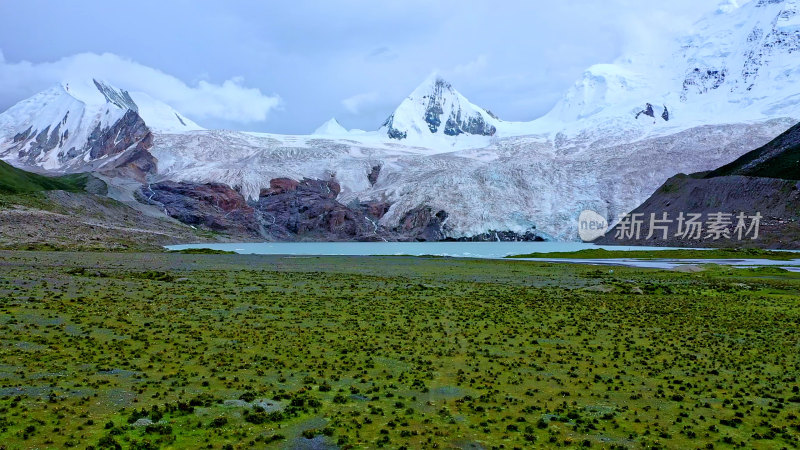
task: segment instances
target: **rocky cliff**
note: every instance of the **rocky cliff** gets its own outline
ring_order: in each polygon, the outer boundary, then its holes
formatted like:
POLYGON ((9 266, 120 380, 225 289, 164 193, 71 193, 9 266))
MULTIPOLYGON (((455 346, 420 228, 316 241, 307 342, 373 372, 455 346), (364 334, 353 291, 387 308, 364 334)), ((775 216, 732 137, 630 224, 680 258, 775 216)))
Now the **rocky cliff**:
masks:
MULTIPOLYGON (((136 194, 141 202, 159 207, 166 214, 186 224, 220 232, 246 235, 253 239, 276 241, 432 241, 451 240, 447 234, 447 212, 423 205, 407 212, 398 225, 389 228, 378 223, 389 210, 392 204, 380 201, 342 203, 338 201, 341 186, 334 180, 276 178, 271 180, 269 188, 262 189, 257 200, 248 201, 237 191, 225 185, 215 183, 161 182, 143 186, 136 194)), ((508 232, 493 232, 461 239, 479 241, 495 241, 542 240, 534 232, 521 235, 508 232)))

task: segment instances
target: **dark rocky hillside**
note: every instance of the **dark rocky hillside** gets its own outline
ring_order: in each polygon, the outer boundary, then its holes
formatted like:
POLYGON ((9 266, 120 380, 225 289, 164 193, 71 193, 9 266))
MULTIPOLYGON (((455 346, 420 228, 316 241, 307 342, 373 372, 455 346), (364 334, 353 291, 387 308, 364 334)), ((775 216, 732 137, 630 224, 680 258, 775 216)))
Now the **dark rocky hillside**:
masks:
POLYGON ((746 247, 800 249, 800 164, 800 123, 764 146, 750 152, 734 161, 711 172, 689 175, 679 174, 669 179, 649 198, 631 213, 631 221, 616 226, 596 242, 603 244, 696 247, 746 247), (700 213, 704 227, 699 238, 679 234, 677 219, 682 212, 685 216, 700 213), (723 226, 732 236, 715 239, 708 227, 710 216, 716 213, 730 214, 731 223, 723 226), (740 240, 736 231, 739 214, 744 214, 747 228, 751 226, 753 216, 761 214, 758 239, 745 238, 740 240), (650 239, 651 215, 655 214, 656 220, 663 218, 664 212, 674 223, 654 223, 654 232, 650 239), (638 239, 630 230, 637 219, 642 221, 638 239), (658 225, 669 227, 665 240, 663 230, 658 225))
MULTIPOLYGON (((407 212, 396 227, 388 228, 378 223, 391 207, 390 203, 378 201, 343 204, 337 200, 340 190, 339 184, 334 180, 276 178, 271 180, 269 188, 261 190, 258 200, 246 201, 238 191, 223 184, 203 184, 171 181, 145 185, 136 194, 140 202, 156 206, 170 216, 186 224, 217 232, 244 235, 250 240, 285 241, 439 241, 448 240, 446 224, 447 212, 422 205, 407 212)), ((493 232, 459 240, 490 241, 542 240, 531 232, 521 236, 508 232, 493 232)))
POLYGON ((757 177, 777 178, 791 180, 800 180, 800 124, 797 124, 766 145, 760 148, 747 153, 733 162, 717 169, 709 173, 705 178, 710 178, 731 175, 743 175, 757 177))

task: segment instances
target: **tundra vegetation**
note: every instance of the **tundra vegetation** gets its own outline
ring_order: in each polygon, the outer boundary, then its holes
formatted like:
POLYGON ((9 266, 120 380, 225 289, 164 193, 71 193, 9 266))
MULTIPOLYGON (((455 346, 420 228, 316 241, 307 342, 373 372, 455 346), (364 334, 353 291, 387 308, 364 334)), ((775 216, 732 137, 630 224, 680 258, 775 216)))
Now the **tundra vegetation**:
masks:
POLYGON ((161 253, 92 253, 0 251, 0 448, 243 448, 273 446, 324 448, 526 448, 579 447, 608 448, 797 448, 800 441, 800 275, 773 268, 740 269, 712 266, 695 273, 528 262, 399 257, 292 257, 161 253))
POLYGON ((639 259, 744 259, 760 259, 786 261, 800 259, 800 253, 790 251, 772 250, 753 248, 690 249, 628 250, 608 250, 601 248, 594 248, 568 252, 532 253, 507 256, 507 258, 576 259, 618 259, 622 258, 639 259))

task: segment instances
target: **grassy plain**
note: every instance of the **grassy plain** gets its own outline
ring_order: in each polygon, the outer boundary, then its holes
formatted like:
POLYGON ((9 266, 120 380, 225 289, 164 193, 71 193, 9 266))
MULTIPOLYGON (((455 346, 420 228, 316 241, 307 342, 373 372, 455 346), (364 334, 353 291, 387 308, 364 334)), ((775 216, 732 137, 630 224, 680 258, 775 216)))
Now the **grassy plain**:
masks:
POLYGON ((622 258, 645 259, 753 259, 786 260, 800 259, 800 253, 796 252, 769 250, 753 248, 688 249, 630 250, 608 250, 601 248, 594 248, 568 252, 531 253, 507 256, 508 259, 521 258, 575 259, 603 259, 622 258))
POLYGON ((777 269, 736 269, 717 267, 694 273, 527 262, 400 257, 299 257, 186 254, 30 252, 0 251, 0 448, 285 448, 549 448, 559 446, 603 448, 798 448, 800 440, 800 276, 777 269))

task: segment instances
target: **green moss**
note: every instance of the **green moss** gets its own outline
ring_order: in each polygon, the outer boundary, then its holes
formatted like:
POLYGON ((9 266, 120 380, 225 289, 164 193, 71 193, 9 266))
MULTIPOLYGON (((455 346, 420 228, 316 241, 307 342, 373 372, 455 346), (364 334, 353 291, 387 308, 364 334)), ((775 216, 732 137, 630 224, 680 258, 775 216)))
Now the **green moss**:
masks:
POLYGON ((94 253, 0 252, 0 443, 11 448, 77 447, 170 448, 305 446, 308 440, 343 447, 425 448, 589 446, 599 448, 730 448, 792 448, 800 445, 800 351, 800 275, 771 269, 735 269, 722 266, 695 273, 526 262, 397 257, 329 257, 305 258, 158 253, 112 254, 94 253))
POLYGON ((648 259, 752 259, 787 260, 800 259, 800 253, 759 249, 711 249, 707 250, 685 249, 645 250, 607 250, 598 248, 567 252, 533 253, 507 256, 507 258, 538 258, 561 259, 606 259, 623 258, 648 259))

